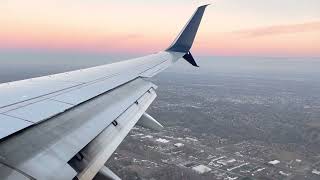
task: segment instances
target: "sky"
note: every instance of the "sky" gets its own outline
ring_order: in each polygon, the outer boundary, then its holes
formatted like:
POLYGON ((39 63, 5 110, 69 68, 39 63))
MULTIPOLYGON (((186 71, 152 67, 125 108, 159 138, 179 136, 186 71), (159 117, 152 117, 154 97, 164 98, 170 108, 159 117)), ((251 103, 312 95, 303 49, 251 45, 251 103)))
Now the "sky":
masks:
POLYGON ((158 1, 150 0, 123 1, 117 0, 30 0, 26 1, 16 0, 1 0, 0 5, 0 51, 52 51, 101 53, 126 54, 147 54, 166 49, 175 38, 193 13, 197 6, 210 3, 205 14, 195 42, 192 51, 198 55, 209 56, 249 56, 320 57, 320 0, 270 0, 266 1, 254 0, 221 0, 209 1, 177 0, 173 1, 165 0, 158 1))

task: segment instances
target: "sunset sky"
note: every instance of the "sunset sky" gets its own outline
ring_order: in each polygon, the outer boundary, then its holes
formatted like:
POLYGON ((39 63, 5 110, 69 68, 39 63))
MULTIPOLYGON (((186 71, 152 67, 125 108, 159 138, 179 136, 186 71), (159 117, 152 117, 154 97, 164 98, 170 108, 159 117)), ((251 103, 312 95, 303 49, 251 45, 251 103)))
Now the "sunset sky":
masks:
POLYGON ((173 1, 165 0, 158 1, 144 0, 125 1, 107 0, 29 0, 25 1, 19 0, 1 0, 0 5, 0 50, 58 51, 71 51, 76 52, 145 54, 162 50, 168 47, 193 13, 196 7, 207 3, 211 3, 206 12, 192 51, 198 55, 227 56, 281 56, 304 57, 320 57, 320 0, 270 0, 266 1, 254 0, 225 0, 207 1, 177 0, 173 1))

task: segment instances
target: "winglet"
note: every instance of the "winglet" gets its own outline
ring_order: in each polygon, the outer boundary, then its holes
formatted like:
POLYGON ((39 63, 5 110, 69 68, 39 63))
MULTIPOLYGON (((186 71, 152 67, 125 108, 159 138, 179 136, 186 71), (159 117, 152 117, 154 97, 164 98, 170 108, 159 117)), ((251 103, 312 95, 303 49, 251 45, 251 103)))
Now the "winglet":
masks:
POLYGON ((172 44, 166 51, 181 52, 188 53, 191 48, 197 32, 203 15, 206 8, 209 4, 198 7, 197 9, 190 20, 189 21, 185 26, 178 36, 172 44))

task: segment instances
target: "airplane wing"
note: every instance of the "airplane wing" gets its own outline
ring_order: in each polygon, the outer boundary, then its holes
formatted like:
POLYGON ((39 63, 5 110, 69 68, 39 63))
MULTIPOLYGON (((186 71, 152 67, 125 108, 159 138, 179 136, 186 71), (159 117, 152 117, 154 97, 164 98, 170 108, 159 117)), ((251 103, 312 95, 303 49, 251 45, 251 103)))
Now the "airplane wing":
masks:
POLYGON ((139 121, 140 125, 154 129, 159 129, 163 126, 145 112, 156 96, 157 86, 146 80, 170 66, 182 57, 196 67, 197 65, 189 51, 193 42, 206 6, 207 5, 198 8, 190 20, 174 42, 167 50, 140 58, 84 69, 41 77, 0 84, 0 179, 59 179, 92 179, 98 172, 113 179, 119 178, 107 168, 104 164, 135 124, 139 121))

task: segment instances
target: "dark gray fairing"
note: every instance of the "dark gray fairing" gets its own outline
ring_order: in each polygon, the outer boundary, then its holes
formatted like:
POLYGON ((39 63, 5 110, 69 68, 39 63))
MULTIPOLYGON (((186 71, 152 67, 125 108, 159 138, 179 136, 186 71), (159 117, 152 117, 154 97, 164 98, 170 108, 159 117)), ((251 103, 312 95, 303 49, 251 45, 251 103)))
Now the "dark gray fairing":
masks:
POLYGON ((199 67, 195 61, 191 53, 192 52, 189 52, 187 53, 182 57, 192 65, 196 67, 199 67))
POLYGON ((165 51, 183 52, 188 53, 191 48, 197 32, 199 26, 206 7, 209 5, 203 5, 205 6, 200 6, 196 11, 192 17, 186 25, 179 35, 169 48, 165 51))

